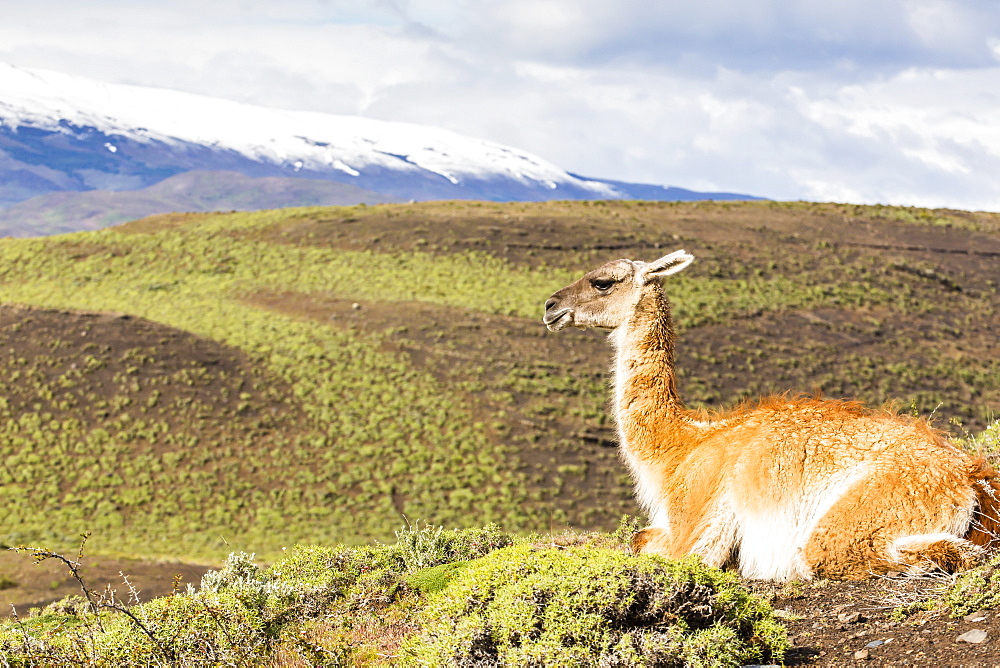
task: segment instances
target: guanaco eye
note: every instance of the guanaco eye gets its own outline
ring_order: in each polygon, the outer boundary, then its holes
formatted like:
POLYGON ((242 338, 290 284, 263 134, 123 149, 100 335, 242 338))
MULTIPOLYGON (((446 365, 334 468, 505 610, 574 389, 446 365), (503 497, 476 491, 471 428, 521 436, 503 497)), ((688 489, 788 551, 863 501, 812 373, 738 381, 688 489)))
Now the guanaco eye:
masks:
POLYGON ((615 281, 608 279, 591 279, 591 285, 599 292, 606 292, 610 290, 614 285, 615 281))

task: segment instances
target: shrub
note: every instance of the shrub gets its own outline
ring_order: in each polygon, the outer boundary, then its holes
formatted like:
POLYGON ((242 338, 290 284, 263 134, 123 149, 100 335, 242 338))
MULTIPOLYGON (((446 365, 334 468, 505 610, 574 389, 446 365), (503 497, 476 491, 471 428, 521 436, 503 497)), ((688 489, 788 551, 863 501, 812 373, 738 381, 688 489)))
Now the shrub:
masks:
POLYGON ((349 587, 353 585, 363 573, 388 567, 387 559, 380 549, 368 547, 353 548, 341 546, 332 547, 313 546, 296 546, 287 556, 270 567, 266 573, 280 582, 293 583, 306 590, 315 593, 326 592, 334 596, 343 595, 349 587))
POLYGON ((354 548, 341 546, 330 548, 315 546, 297 546, 283 559, 263 573, 246 572, 246 565, 233 564, 233 579, 241 582, 259 577, 271 580, 266 586, 271 597, 281 590, 286 602, 295 600, 314 609, 318 609, 341 597, 358 606, 386 605, 392 602, 400 592, 400 585, 423 591, 425 585, 419 574, 442 565, 468 561, 514 543, 514 537, 491 524, 486 527, 456 530, 449 530, 428 525, 421 527, 408 526, 396 532, 397 542, 393 544, 354 548), (417 573, 412 583, 407 577, 417 573))
POLYGON ((540 549, 522 545, 500 550, 469 564, 440 593, 431 596, 422 616, 424 629, 404 645, 405 658, 416 664, 503 665, 741 665, 769 658, 780 659, 787 644, 785 631, 774 619, 769 605, 747 592, 734 575, 711 569, 692 559, 673 562, 650 556, 633 556, 607 549, 540 549))
POLYGON ((985 563, 974 569, 959 574, 951 584, 944 588, 939 600, 952 617, 961 617, 977 610, 1000 607, 1000 555, 995 555, 985 563))
POLYGON ((14 666, 60 665, 140 666, 161 665, 253 665, 255 657, 264 656, 275 641, 261 611, 247 606, 231 593, 197 593, 162 597, 130 608, 128 614, 81 612, 79 616, 67 614, 43 614, 0 629, 0 656, 14 666))
POLYGON ((41 611, 40 615, 71 616, 81 616, 91 612, 91 607, 90 602, 83 596, 74 594, 66 596, 45 606, 41 611))
POLYGON ((738 665, 781 656, 787 642, 768 605, 746 592, 734 575, 707 568, 695 559, 675 562, 592 545, 552 548, 518 543, 495 527, 450 531, 428 526, 400 530, 396 544, 356 548, 298 547, 267 570, 256 566, 252 553, 232 553, 222 568, 204 575, 201 586, 131 607, 105 605, 97 615, 84 597, 69 598, 28 619, 0 627, 0 656, 11 665, 365 665, 391 658, 395 663, 541 665, 738 665))
POLYGON ((155 641, 142 631, 131 618, 121 614, 108 617, 104 632, 97 637, 98 656, 102 665, 133 665, 144 666, 168 661, 179 664, 224 665, 251 665, 254 657, 264 656, 272 640, 260 609, 248 606, 237 595, 230 593, 195 593, 193 594, 162 597, 132 608, 132 612, 155 635, 155 641))
POLYGON ((974 436, 967 438, 964 442, 967 447, 987 453, 994 454, 1000 453, 1000 420, 996 420, 980 433, 974 436))
POLYGON ((354 548, 341 546, 331 548, 316 546, 297 546, 283 559, 272 566, 267 573, 283 581, 292 581, 310 586, 315 590, 328 589, 342 595, 362 577, 377 571, 387 570, 400 576, 442 564, 474 559, 515 543, 513 535, 503 532, 494 523, 480 528, 449 530, 428 525, 421 527, 408 526, 395 532, 398 540, 393 544, 354 548))
POLYGON ((479 558, 495 550, 512 545, 515 541, 512 535, 501 531, 495 523, 481 528, 450 530, 426 525, 422 528, 409 526, 396 532, 397 542, 388 548, 392 556, 400 560, 405 571, 410 572, 442 564, 479 558))
MULTIPOLYGON (((242 552, 233 552, 228 557, 221 570, 207 572, 202 578, 200 591, 204 593, 231 593, 248 607, 263 609, 268 603, 272 606, 286 604, 301 598, 305 592, 291 583, 280 581, 272 575, 261 570, 254 562, 255 555, 242 552)), ((195 589, 189 585, 187 594, 195 594, 195 589)))

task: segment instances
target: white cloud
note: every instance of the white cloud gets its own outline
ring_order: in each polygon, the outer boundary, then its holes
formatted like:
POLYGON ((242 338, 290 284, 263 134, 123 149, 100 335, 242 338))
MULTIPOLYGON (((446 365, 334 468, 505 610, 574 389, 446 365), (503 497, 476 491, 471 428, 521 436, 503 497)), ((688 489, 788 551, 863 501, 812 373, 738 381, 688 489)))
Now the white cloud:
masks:
POLYGON ((1000 168, 1000 17, 991 0, 843 0, 839 2, 707 0, 701 3, 585 0, 370 0, 291 0, 281 3, 248 0, 78 3, 39 0, 6 8, 0 30, 0 59, 25 67, 45 67, 117 82, 170 87, 276 107, 365 115, 430 124, 525 148, 580 174, 793 199, 810 197, 1000 209, 1000 196, 988 177, 1000 168))

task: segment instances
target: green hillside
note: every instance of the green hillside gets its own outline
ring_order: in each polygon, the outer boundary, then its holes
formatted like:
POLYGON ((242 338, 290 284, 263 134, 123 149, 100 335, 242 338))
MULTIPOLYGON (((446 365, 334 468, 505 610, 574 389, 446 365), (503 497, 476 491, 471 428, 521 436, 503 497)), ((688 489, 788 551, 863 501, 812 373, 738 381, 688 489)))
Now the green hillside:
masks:
POLYGON ((721 407, 760 393, 785 390, 859 396, 870 402, 898 401, 958 435, 979 430, 1000 412, 1000 349, 997 345, 1000 215, 800 203, 490 203, 460 202, 161 216, 110 229, 43 239, 0 239, 0 493, 6 511, 0 541, 68 549, 90 530, 89 551, 181 557, 219 562, 234 549, 271 559, 296 543, 356 544, 389 539, 406 518, 458 528, 495 522, 512 532, 613 528, 622 513, 636 513, 606 408, 608 348, 599 333, 549 333, 538 322, 547 295, 601 262, 621 256, 651 259, 682 246, 699 259, 669 286, 681 329, 681 389, 691 406, 721 407))

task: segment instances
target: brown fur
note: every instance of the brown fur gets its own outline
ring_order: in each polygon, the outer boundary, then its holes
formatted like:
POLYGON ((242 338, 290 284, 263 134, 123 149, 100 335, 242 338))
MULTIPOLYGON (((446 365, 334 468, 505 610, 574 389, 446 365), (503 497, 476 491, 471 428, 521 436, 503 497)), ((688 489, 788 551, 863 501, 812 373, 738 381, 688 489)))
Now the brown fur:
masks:
POLYGON ((660 279, 685 267, 693 258, 680 250, 650 264, 625 260, 608 263, 554 294, 546 304, 545 324, 555 331, 567 326, 609 328, 616 351, 614 402, 624 460, 634 474, 639 501, 648 509, 655 523, 634 536, 633 549, 674 557, 697 553, 711 565, 737 564, 746 576, 777 579, 814 576, 857 578, 880 572, 936 567, 952 570, 971 566, 1000 529, 1000 488, 994 471, 982 460, 971 460, 923 420, 901 416, 888 409, 868 409, 856 401, 776 395, 718 413, 686 410, 677 390, 674 369, 675 332, 660 279))
POLYGON ((1000 483, 997 479, 997 473, 987 462, 984 457, 980 457, 973 461, 973 468, 970 472, 969 476, 975 486, 977 496, 976 501, 976 510, 972 525, 965 538, 974 544, 985 549, 994 548, 1000 538, 1000 483))

